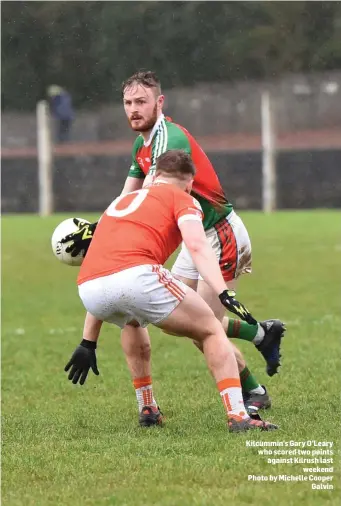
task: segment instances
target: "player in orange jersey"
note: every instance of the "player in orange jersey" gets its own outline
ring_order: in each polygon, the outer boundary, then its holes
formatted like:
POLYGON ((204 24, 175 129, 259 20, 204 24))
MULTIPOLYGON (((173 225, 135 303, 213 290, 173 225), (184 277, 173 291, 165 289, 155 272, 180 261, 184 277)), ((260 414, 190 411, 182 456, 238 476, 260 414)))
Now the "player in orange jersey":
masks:
MULTIPOLYGON (((153 72, 138 72, 125 81, 122 87, 124 108, 131 128, 139 133, 133 146, 132 163, 122 194, 140 189, 155 178, 156 159, 168 149, 182 149, 190 155, 196 168, 191 194, 200 202, 204 215, 203 224, 207 237, 215 252, 224 278, 229 288, 236 290, 237 282, 242 274, 251 272, 251 245, 248 233, 242 221, 226 198, 213 166, 200 146, 187 130, 164 116, 162 111, 164 100, 158 79, 153 72)), ((284 326, 279 320, 269 320, 252 325, 230 318, 224 317, 224 309, 209 285, 202 279, 191 258, 184 244, 172 269, 174 275, 199 293, 212 309, 218 319, 222 321, 227 336, 252 341, 267 362, 267 372, 271 376, 277 372, 280 356, 280 347, 284 326)), ((248 409, 256 411, 260 408, 268 408, 271 404, 267 391, 251 373, 240 351, 234 346, 239 368, 245 401, 248 409)), ((145 356, 146 362, 150 353, 150 340, 146 329, 141 330, 144 334, 143 349, 137 351, 130 329, 122 330, 122 346, 128 360, 136 361, 145 356)), ((76 255, 81 249, 86 252, 97 224, 80 224, 79 231, 71 236, 74 242, 68 249, 76 255)), ((201 343, 196 343, 200 349, 201 343)))
MULTIPOLYGON (((256 323, 251 314, 227 289, 214 252, 207 240, 202 222, 203 215, 200 204, 189 194, 192 188, 195 169, 190 156, 181 150, 171 150, 158 157, 154 181, 144 188, 119 197, 109 206, 101 218, 95 234, 79 272, 78 280, 79 294, 87 311, 82 342, 76 349, 65 369, 73 383, 84 383, 90 367, 98 374, 95 351, 102 321, 115 324, 122 328, 129 327, 137 348, 141 337, 139 330, 151 323, 167 332, 188 337, 200 342, 208 366, 217 384, 227 414, 229 431, 236 432, 252 429, 273 430, 278 426, 249 416, 244 405, 237 363, 232 346, 219 322, 210 308, 196 292, 174 277, 163 265, 183 240, 191 255, 198 271, 223 305, 235 314, 242 314, 245 320, 256 323)), ((154 425, 162 422, 162 416, 154 400, 152 389, 146 376, 133 384, 141 393, 140 425, 154 425)))

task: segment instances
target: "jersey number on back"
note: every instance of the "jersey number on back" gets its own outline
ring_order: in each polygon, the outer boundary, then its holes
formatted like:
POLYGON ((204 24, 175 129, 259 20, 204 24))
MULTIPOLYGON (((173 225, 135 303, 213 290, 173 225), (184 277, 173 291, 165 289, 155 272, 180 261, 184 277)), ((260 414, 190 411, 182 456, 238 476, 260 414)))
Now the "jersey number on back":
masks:
POLYGON ((137 210, 149 193, 149 189, 142 189, 131 193, 119 196, 111 203, 106 212, 107 216, 117 217, 121 217, 126 216, 137 210), (117 209, 117 207, 122 207, 118 205, 121 201, 129 198, 129 203, 126 207, 117 209), (132 196, 134 196, 132 201, 131 198, 132 196))

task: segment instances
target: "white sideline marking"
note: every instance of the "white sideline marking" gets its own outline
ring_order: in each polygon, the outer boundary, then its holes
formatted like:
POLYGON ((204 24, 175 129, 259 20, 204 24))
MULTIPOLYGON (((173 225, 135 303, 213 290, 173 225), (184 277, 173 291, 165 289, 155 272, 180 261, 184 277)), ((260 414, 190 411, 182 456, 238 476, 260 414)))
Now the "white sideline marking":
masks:
POLYGON ((284 321, 286 327, 291 326, 299 326, 301 324, 301 320, 299 319, 292 320, 292 321, 285 319, 285 323, 284 321))
MULTIPOLYGON (((337 323, 340 319, 337 315, 333 314, 326 314, 328 315, 323 315, 320 319, 310 320, 311 323, 315 325, 319 325, 328 322, 333 323, 337 323)), ((296 319, 291 321, 285 319, 285 324, 287 327, 291 326, 298 326, 304 323, 307 323, 308 320, 306 320, 296 319)))
POLYGON ((59 334, 71 333, 77 331, 77 328, 75 327, 71 327, 67 328, 64 328, 66 329, 60 328, 53 329, 55 328, 53 328, 48 331, 50 335, 59 334))
MULTIPOLYGON (((315 325, 320 325, 326 323, 326 322, 339 324, 341 318, 335 314, 325 314, 321 318, 313 320, 304 320, 300 319, 288 320, 286 318, 285 323, 287 328, 292 327, 296 327, 300 325, 305 324, 309 321, 315 325)), ((77 332, 80 332, 79 328, 75 327, 68 327, 66 328, 52 328, 47 331, 49 335, 59 335, 77 332)), ((8 335, 25 335, 26 331, 24 328, 17 328, 3 332, 3 336, 8 335)))
MULTIPOLYGON (((54 328, 48 330, 48 334, 52 335, 59 334, 66 334, 70 333, 79 332, 79 331, 80 330, 75 327, 69 327, 64 329, 62 328, 58 328, 54 329, 54 328)), ((27 331, 23 328, 15 328, 17 329, 12 329, 5 332, 3 332, 3 336, 8 335, 25 335, 27 331)))

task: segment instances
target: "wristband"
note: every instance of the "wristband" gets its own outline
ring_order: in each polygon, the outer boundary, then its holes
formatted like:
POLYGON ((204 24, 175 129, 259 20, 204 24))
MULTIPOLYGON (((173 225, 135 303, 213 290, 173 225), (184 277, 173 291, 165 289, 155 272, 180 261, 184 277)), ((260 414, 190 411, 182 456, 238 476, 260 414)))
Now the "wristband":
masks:
POLYGON ((95 350, 97 347, 97 342, 95 341, 91 341, 84 339, 83 339, 80 344, 82 346, 88 349, 90 349, 95 350))

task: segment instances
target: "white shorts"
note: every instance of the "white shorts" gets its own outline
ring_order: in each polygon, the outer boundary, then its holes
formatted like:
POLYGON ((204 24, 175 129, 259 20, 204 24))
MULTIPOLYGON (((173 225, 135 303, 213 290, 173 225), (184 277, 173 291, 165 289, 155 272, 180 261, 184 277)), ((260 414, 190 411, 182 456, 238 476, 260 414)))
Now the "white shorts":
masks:
POLYGON ((146 327, 149 323, 156 324, 165 319, 185 297, 186 285, 173 277, 169 271, 160 265, 141 265, 124 270, 117 273, 87 281, 79 285, 79 294, 87 311, 100 320, 115 324, 121 328, 135 319, 142 327, 146 327))
MULTIPOLYGON (((218 261, 225 281, 230 281, 238 277, 244 273, 252 273, 251 242, 247 230, 240 217, 233 211, 228 217, 219 221, 215 226, 206 231, 206 235, 216 255, 218 261)), ((190 254, 184 243, 182 243, 182 247, 171 270, 172 274, 195 280, 202 279, 197 270, 190 254)))

